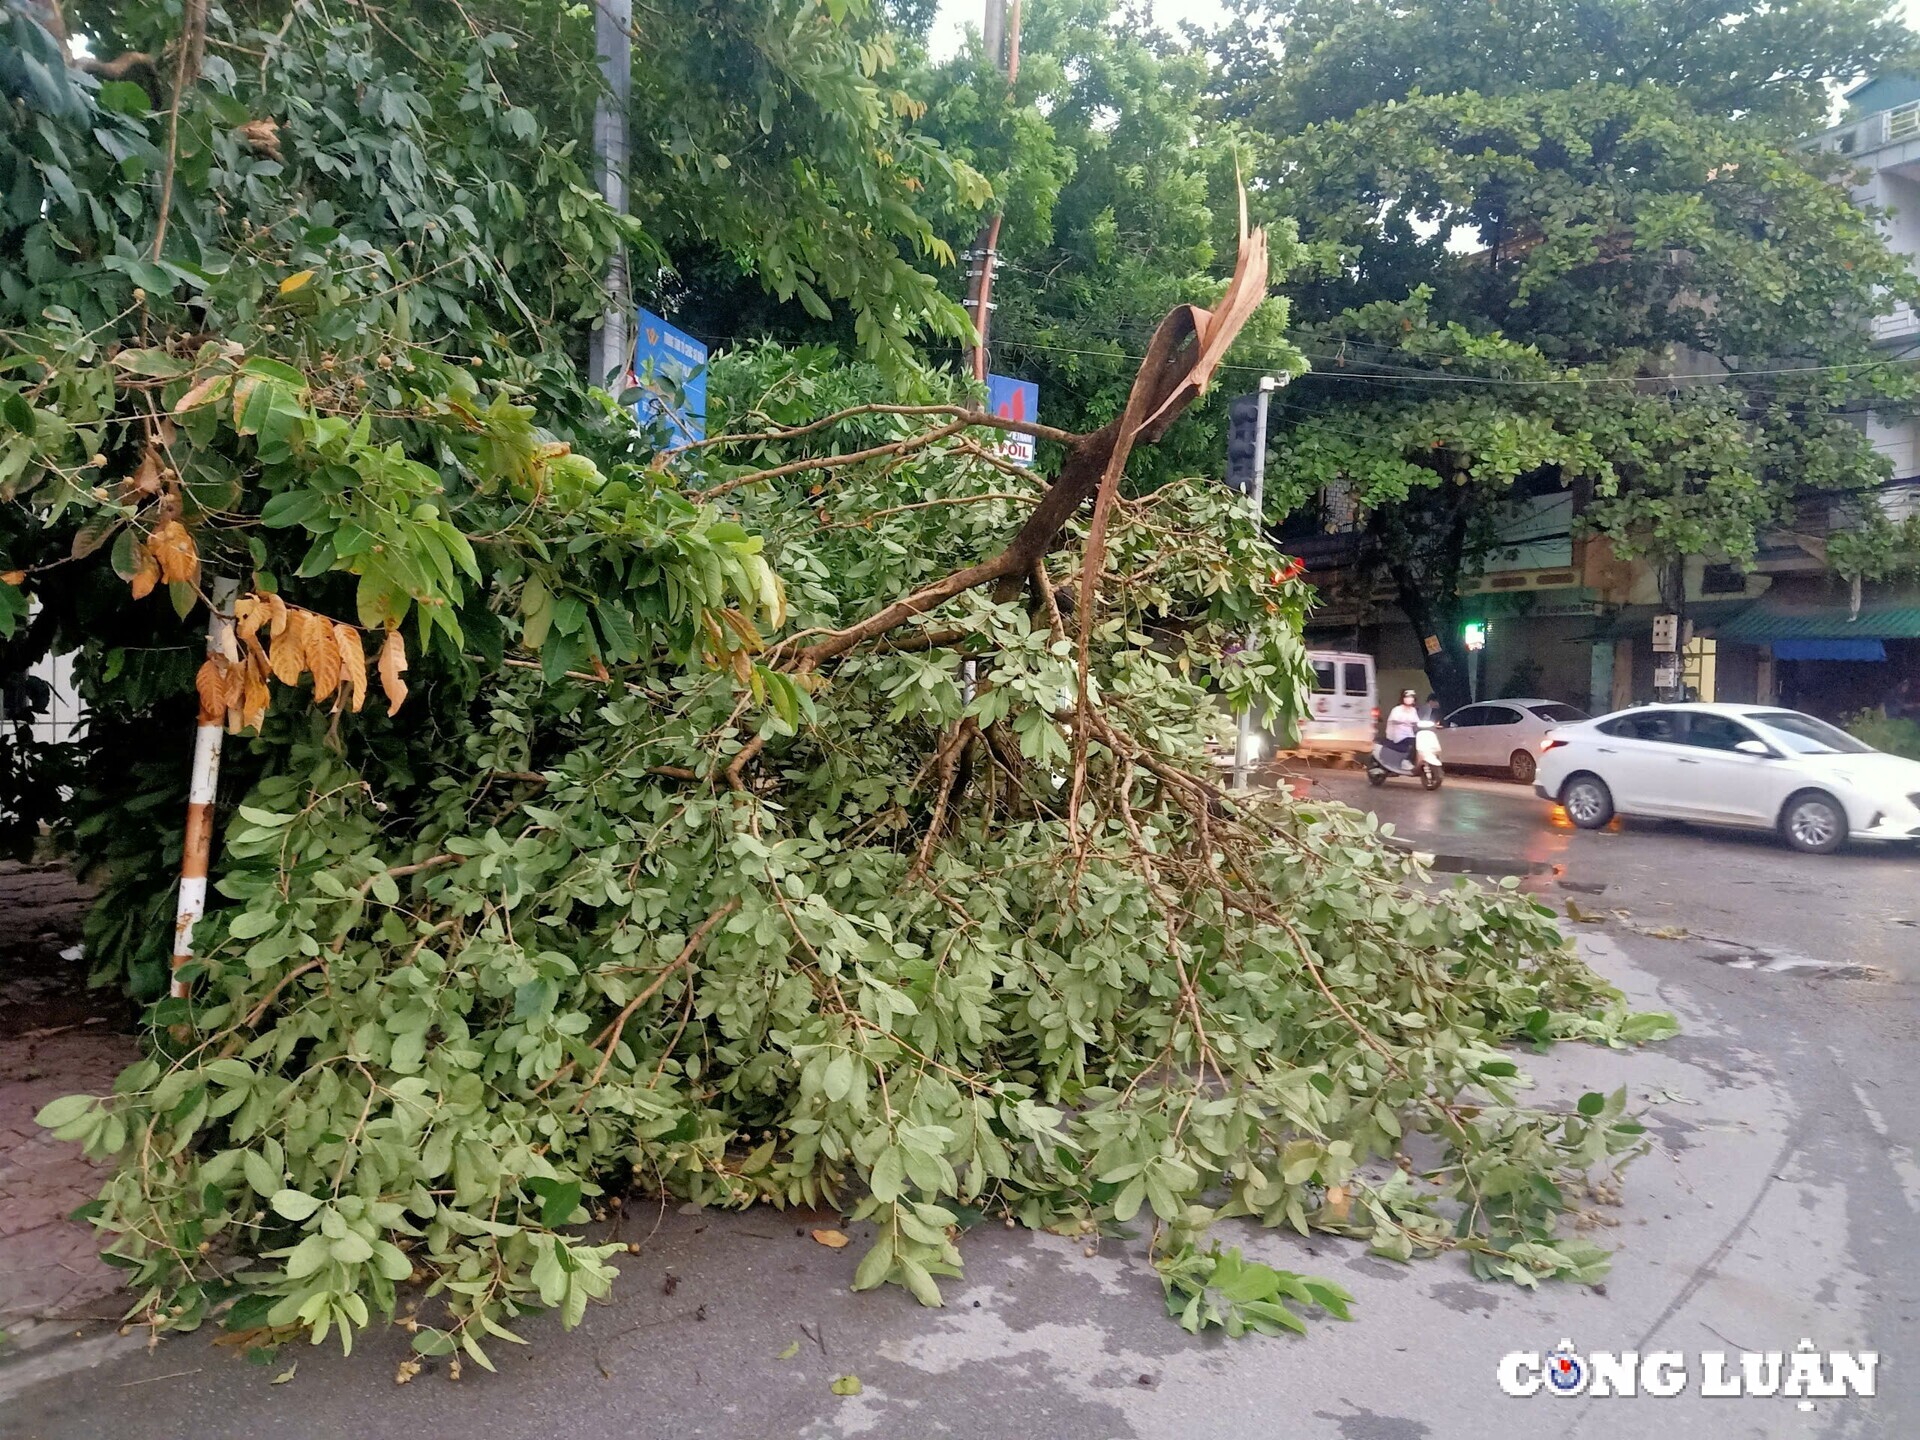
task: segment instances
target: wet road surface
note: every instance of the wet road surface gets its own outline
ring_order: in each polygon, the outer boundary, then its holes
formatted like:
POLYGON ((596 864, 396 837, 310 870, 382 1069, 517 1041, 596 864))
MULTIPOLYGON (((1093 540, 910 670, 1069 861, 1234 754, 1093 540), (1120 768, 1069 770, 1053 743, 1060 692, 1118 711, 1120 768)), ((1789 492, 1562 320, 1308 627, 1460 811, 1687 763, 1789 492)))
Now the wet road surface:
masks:
POLYGON ((1920 982, 1920 847, 1850 845, 1830 856, 1804 856, 1788 850, 1771 834, 1648 820, 1618 819, 1604 831, 1575 829, 1558 808, 1513 782, 1450 775, 1440 790, 1429 792, 1406 780, 1371 789, 1361 772, 1318 768, 1296 775, 1307 787, 1295 792, 1371 809, 1417 849, 1436 852, 1441 871, 1524 878, 1524 887, 1564 913, 1566 903, 1639 931, 1687 930, 1692 936, 1725 939, 1726 963, 1816 959, 1825 964, 1870 966, 1908 983, 1920 982))

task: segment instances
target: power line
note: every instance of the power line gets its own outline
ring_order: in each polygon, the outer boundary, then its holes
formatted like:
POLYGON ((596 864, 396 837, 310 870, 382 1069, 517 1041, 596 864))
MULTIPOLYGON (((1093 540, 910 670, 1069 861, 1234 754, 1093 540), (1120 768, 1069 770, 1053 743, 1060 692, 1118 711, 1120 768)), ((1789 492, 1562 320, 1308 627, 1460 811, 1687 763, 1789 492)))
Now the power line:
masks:
MULTIPOLYGON (((1633 385, 1664 382, 1709 385, 1732 379, 1872 370, 1889 366, 1920 363, 1920 354, 1838 364, 1723 371, 1716 373, 1673 373, 1598 377, 1566 376, 1531 379, 1457 375, 1405 367, 1402 373, 1364 373, 1346 370, 1311 370, 1302 378, 1405 385, 1436 383, 1469 384, 1526 388, 1548 385, 1633 385)), ((1001 342, 1046 352, 1141 362, 1145 356, 1125 352, 1068 347, 1005 336, 1001 342)), ((1218 368, 1256 374, 1270 373, 1270 367, 1224 364, 1218 368)), ((1318 356, 1302 351, 1305 358, 1339 361, 1334 357, 1318 356)))

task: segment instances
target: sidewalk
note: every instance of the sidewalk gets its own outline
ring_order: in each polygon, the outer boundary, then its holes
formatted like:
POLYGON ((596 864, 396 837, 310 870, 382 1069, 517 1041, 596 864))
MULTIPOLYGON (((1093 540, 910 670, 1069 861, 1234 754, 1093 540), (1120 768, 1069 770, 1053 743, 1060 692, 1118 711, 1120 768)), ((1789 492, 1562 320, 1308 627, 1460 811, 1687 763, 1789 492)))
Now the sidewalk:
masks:
POLYGON ((104 1170, 37 1127, 32 1118, 46 1102, 71 1092, 104 1090, 136 1053, 129 1015, 111 996, 85 989, 86 965, 76 949, 88 895, 63 869, 0 864, 0 1357, 91 1321, 116 1321, 125 1306, 116 1294, 119 1273, 99 1260, 93 1228, 66 1218, 71 1211, 96 1197, 104 1170))

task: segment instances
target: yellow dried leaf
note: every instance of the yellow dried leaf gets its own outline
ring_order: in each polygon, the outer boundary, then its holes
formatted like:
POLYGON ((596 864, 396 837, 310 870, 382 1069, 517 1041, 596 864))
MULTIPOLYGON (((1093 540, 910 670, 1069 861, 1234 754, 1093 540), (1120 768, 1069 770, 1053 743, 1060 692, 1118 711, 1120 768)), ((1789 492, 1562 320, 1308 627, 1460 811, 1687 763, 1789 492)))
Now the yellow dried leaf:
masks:
POLYGON ((378 663, 378 670, 383 691, 389 701, 389 716, 395 715, 407 697, 408 687, 401 677, 408 667, 403 638, 398 629, 389 629, 383 642, 378 663))
POLYGON ((270 618, 267 608, 254 594, 239 598, 234 604, 233 619, 239 640, 244 643, 253 641, 262 625, 270 618))
POLYGON ((288 625, 289 608, 278 594, 268 594, 261 597, 268 607, 270 614, 268 629, 270 638, 278 640, 284 633, 288 625))
POLYGON ((159 567, 147 546, 141 541, 135 539, 133 548, 136 559, 136 570, 130 581, 132 597, 137 600, 146 598, 156 586, 160 577, 159 567))
POLYGON ((183 414, 209 402, 224 393, 232 378, 230 374, 217 374, 197 383, 175 404, 173 413, 183 414))
POLYGON ((15 569, 0 573, 0 582, 16 587, 22 586, 26 577, 24 571, 15 569))
POLYGON ((160 493, 165 468, 158 447, 150 445, 144 453, 140 464, 130 481, 132 489, 139 495, 150 496, 160 493))
POLYGON ((244 662, 238 663, 223 660, 222 670, 223 680, 223 699, 228 733, 236 733, 242 726, 247 694, 248 669, 244 662))
POLYGON ((283 295, 293 293, 308 284, 312 279, 315 272, 310 268, 285 277, 278 285, 278 292, 283 295))
POLYGON ((721 618, 741 639, 748 650, 756 653, 765 647, 758 631, 746 617, 737 609, 731 607, 721 612, 721 618))
POLYGON ((279 623, 279 629, 270 631, 272 642, 270 661, 272 674, 284 684, 294 685, 307 667, 305 644, 307 626, 305 613, 298 610, 286 610, 279 623))
POLYGON ((236 127, 234 131, 235 136, 247 144, 255 155, 277 162, 282 158, 278 134, 277 122, 271 118, 261 118, 249 121, 236 127))
POLYGON ((161 579, 167 583, 184 583, 197 586, 200 572, 200 563, 197 547, 190 533, 180 521, 176 519, 166 521, 156 529, 147 541, 147 548, 157 563, 161 579))
POLYGON ((810 1233, 815 1242, 832 1249, 843 1249, 851 1243, 849 1237, 837 1229, 814 1229, 810 1233))
POLYGON ((304 631, 302 642, 304 660, 314 676, 314 697, 316 701, 324 700, 333 693, 339 683, 341 672, 340 658, 330 622, 323 617, 302 611, 304 631))
POLYGON ((270 692, 267 682, 267 664, 265 654, 255 644, 245 669, 246 678, 241 719, 242 728, 259 729, 270 703, 270 692))
POLYGON ((219 655, 209 655, 196 674, 195 683, 199 704, 199 721, 203 724, 218 723, 226 712, 226 662, 219 655))
POLYGON ((363 643, 359 631, 343 623, 335 623, 334 634, 340 662, 340 681, 345 703, 356 713, 362 709, 367 691, 368 677, 363 643))

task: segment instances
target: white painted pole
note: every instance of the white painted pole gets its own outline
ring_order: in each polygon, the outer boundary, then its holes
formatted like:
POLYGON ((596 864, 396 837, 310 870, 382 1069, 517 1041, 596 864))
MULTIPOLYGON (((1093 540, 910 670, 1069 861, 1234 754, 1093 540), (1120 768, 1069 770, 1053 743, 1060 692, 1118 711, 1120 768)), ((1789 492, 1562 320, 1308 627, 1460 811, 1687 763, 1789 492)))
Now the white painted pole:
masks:
MULTIPOLYGON (((1252 515, 1257 534, 1264 537, 1264 473, 1269 404, 1270 397, 1278 382, 1274 376, 1261 376, 1257 397, 1255 448, 1250 496, 1252 515)), ((1247 789, 1252 757, 1254 728, 1252 709, 1250 705, 1238 718, 1233 783, 1234 790, 1247 789)))
MULTIPOLYGON (((170 994, 179 999, 188 993, 179 971, 193 959, 192 932, 204 914, 209 873, 214 804, 226 717, 224 708, 212 711, 203 702, 199 712, 195 738, 171 966, 170 994)), ((212 585, 212 608, 208 623, 206 653, 232 656, 235 652, 232 628, 232 613, 238 582, 230 578, 216 578, 212 585)))

